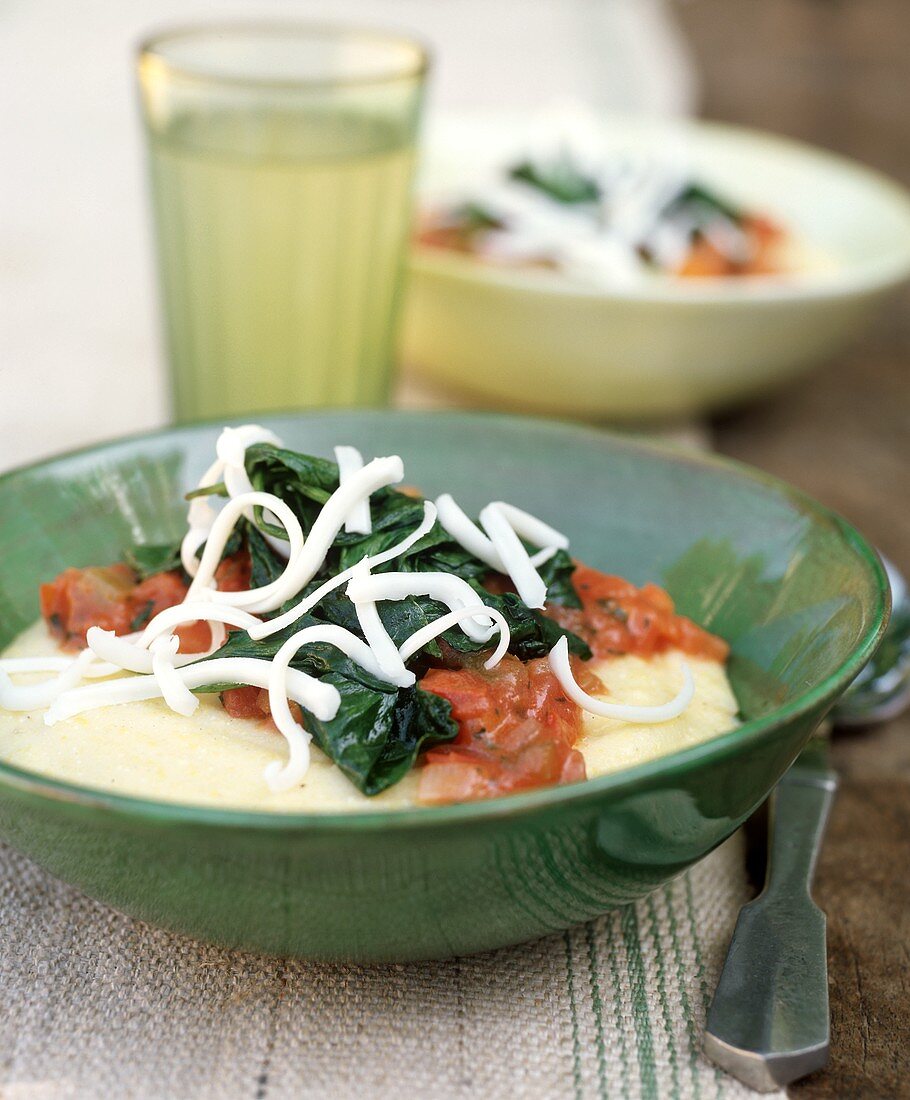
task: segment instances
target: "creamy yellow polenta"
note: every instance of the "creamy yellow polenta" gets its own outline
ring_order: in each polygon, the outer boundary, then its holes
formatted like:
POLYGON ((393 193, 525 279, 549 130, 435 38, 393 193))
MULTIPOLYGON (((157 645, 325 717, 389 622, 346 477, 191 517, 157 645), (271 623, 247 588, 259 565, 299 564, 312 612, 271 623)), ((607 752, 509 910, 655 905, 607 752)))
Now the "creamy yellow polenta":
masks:
MULTIPOLYGON (((418 776, 415 770, 392 789, 372 799, 362 795, 318 749, 313 748, 311 765, 302 787, 279 793, 270 792, 261 775, 267 763, 285 758, 285 740, 263 723, 228 717, 216 696, 201 695, 201 705, 190 719, 171 712, 161 700, 107 707, 46 727, 41 712, 25 714, 0 711, 0 759, 13 765, 82 786, 163 801, 281 812, 356 811, 414 806, 418 776)), ((737 704, 722 666, 716 662, 687 657, 695 679, 695 700, 680 717, 657 725, 638 725, 586 715, 578 747, 585 759, 589 778, 622 769, 706 740, 736 725, 737 704)), ((612 658, 593 666, 614 701, 641 705, 662 703, 679 691, 679 654, 671 653, 647 659, 631 656, 612 658)), ((37 656, 57 651, 42 621, 25 632, 10 646, 3 656, 37 656)))

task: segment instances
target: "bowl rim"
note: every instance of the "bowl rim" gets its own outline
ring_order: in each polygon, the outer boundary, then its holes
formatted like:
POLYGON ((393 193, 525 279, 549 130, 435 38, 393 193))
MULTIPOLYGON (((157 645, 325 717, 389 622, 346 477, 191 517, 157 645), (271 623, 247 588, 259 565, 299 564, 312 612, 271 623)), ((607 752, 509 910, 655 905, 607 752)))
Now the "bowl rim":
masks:
MULTIPOLYGON (((694 769, 733 756, 771 734, 785 722, 797 719, 837 697, 852 681, 876 651, 891 615, 890 585, 879 555, 857 529, 840 515, 783 480, 747 464, 708 452, 697 452, 636 436, 603 430, 560 419, 466 410, 376 410, 328 408, 275 410, 255 414, 263 424, 276 417, 326 418, 347 414, 387 417, 517 423, 617 444, 629 450, 698 468, 708 467, 769 488, 815 520, 828 523, 868 569, 873 602, 869 623, 847 660, 821 682, 765 716, 751 720, 706 741, 628 768, 573 784, 545 788, 476 802, 402 809, 297 813, 220 808, 115 794, 53 778, 0 761, 0 785, 59 803, 71 804, 164 826, 193 825, 272 831, 329 834, 442 828, 452 825, 472 826, 600 800, 603 796, 647 784, 652 779, 688 773, 694 769)), ((46 471, 55 464, 90 455, 100 455, 129 446, 250 421, 248 417, 216 418, 125 435, 58 453, 0 474, 0 491, 11 478, 46 471)))
MULTIPOLYGON (((686 280, 658 276, 640 285, 612 288, 587 286, 550 271, 500 267, 446 249, 413 244, 408 265, 417 276, 433 276, 475 286, 526 294, 536 298, 569 299, 581 302, 631 302, 679 306, 751 302, 772 303, 838 299, 897 287, 910 278, 910 231, 904 248, 885 256, 839 265, 834 270, 776 275, 754 275, 686 280)), ((827 170, 857 178, 878 201, 902 209, 910 229, 910 191, 893 178, 850 157, 787 136, 760 129, 709 120, 691 119, 676 122, 698 134, 704 133, 742 144, 748 140, 787 155, 818 163, 827 170)), ((655 130, 653 122, 641 121, 641 133, 655 130)), ((634 128, 634 118, 618 115, 621 123, 634 128)))

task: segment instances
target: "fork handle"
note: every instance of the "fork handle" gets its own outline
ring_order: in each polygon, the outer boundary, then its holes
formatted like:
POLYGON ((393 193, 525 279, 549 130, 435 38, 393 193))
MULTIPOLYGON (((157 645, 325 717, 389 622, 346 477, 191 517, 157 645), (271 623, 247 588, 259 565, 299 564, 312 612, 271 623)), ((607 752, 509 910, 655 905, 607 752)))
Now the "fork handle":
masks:
POLYGON ((804 763, 801 756, 771 795, 768 870, 763 893, 741 910, 707 1021, 704 1050, 720 1067, 759 1091, 773 1091, 824 1066, 830 1049, 825 917, 811 898, 812 879, 836 785, 836 775, 826 768, 804 763))

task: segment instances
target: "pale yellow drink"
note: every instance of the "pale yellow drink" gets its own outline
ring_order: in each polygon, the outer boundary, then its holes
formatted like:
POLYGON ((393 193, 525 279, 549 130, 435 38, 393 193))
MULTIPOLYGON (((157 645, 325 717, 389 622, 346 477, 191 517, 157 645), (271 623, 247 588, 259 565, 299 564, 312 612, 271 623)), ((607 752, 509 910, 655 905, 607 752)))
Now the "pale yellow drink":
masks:
MULTIPOLYGON (((385 403, 390 389, 396 324, 410 227, 414 145, 422 70, 403 88, 382 68, 368 71, 366 79, 336 86, 328 77, 311 85, 287 78, 299 62, 293 51, 278 58, 276 77, 270 77, 269 58, 257 60, 257 81, 230 83, 237 56, 216 57, 218 79, 191 70, 192 81, 178 82, 171 58, 144 57, 142 69, 166 336, 175 418, 182 421, 296 406, 385 403)), ((327 74, 342 61, 318 56, 318 63, 327 74)), ((289 32, 284 28, 266 33, 266 43, 289 32)))

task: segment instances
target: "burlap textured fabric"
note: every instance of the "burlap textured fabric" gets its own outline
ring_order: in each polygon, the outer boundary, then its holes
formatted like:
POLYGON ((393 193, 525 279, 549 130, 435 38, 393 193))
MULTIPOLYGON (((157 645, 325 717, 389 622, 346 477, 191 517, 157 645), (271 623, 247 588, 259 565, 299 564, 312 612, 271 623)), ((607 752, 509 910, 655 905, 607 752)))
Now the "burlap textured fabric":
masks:
POLYGON ((528 945, 446 962, 376 967, 313 964, 224 950, 166 933, 117 914, 58 882, 9 849, 0 847, 0 979, 3 1005, 0 1026, 0 1096, 4 1100, 171 1099, 278 1100, 285 1097, 371 1100, 404 1097, 462 1098, 663 1097, 727 1098, 756 1095, 709 1065, 699 1054, 699 1030, 738 909, 748 895, 739 836, 734 838, 688 874, 637 905, 528 945))

